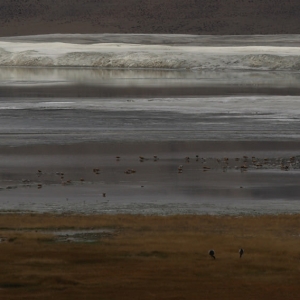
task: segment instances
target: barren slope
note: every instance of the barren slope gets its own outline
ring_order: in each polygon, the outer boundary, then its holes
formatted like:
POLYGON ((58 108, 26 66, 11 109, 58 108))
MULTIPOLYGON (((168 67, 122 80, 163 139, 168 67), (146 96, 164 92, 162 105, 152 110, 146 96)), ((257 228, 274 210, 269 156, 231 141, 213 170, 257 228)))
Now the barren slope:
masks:
POLYGON ((262 0, 258 1, 252 0, 184 0, 163 1, 159 0, 148 1, 144 0, 129 0, 125 1, 115 0, 104 0, 100 1, 92 0, 45 0, 41 1, 35 0, 20 1, 0 0, 0 36, 15 35, 23 35, 49 33, 175 33, 198 34, 267 34, 300 33, 299 17, 300 9, 300 2, 296 0, 285 1, 271 0, 262 0))

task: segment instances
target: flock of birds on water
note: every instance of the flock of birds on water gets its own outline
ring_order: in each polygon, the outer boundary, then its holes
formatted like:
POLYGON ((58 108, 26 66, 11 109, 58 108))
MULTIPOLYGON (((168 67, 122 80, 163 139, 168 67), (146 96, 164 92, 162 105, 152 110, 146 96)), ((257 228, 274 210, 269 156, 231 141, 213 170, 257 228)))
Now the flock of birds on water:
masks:
MULTIPOLYGON (((221 158, 200 158, 198 154, 195 157, 195 161, 198 162, 200 161, 203 165, 203 172, 215 169, 213 162, 214 161, 221 166, 224 172, 232 168, 236 169, 240 169, 242 172, 252 168, 260 169, 267 168, 271 166, 280 168, 282 170, 286 171, 300 168, 300 156, 292 156, 288 158, 282 158, 280 157, 275 159, 265 158, 261 159, 254 156, 250 157, 244 156, 241 158, 238 157, 234 158, 235 163, 234 167, 230 165, 230 159, 227 157, 221 158), (209 163, 212 163, 212 166, 209 166, 209 163)), ((139 161, 143 162, 150 159, 139 155, 139 161)), ((193 159, 188 156, 184 157, 184 162, 188 163, 193 159)), ((130 174, 137 172, 133 169, 129 169, 123 173, 130 174)), ((183 165, 179 165, 178 169, 178 173, 183 173, 183 165)), ((153 159, 155 162, 159 160, 158 156, 154 155, 153 159)), ((120 161, 121 157, 117 155, 116 160, 120 161)))
MULTIPOLYGON (((202 171, 205 172, 221 169, 224 173, 230 170, 238 170, 242 172, 245 172, 252 169, 273 169, 285 171, 300 169, 300 156, 293 156, 286 158, 279 157, 277 158, 258 158, 254 156, 250 157, 247 156, 232 158, 225 157, 221 158, 205 158, 197 155, 193 158, 188 156, 181 158, 182 162, 177 168, 177 173, 179 174, 183 173, 184 164, 189 164, 191 162, 198 162, 202 164, 202 171)), ((62 185, 69 185, 78 183, 84 183, 85 179, 82 177, 77 180, 65 180, 65 172, 55 172, 55 175, 59 176, 61 181, 60 181, 62 185)), ((156 162, 161 159, 156 155, 151 158, 141 156, 137 157, 140 163, 152 160, 156 162)), ((34 181, 27 179, 22 179, 23 185, 32 186, 34 181)), ((132 168, 128 168, 123 172, 128 175, 135 174, 136 170, 132 168)), ((97 167, 93 169, 94 174, 99 175, 101 168, 97 167)), ((38 177, 48 173, 39 169, 37 172, 38 177)), ((42 182, 35 183, 38 189, 42 189, 42 182)), ((121 162, 121 157, 116 155, 115 159, 117 162, 121 162)), ((18 186, 7 186, 6 189, 12 189, 18 186)), ((102 193, 103 197, 106 197, 106 193, 102 193)), ((0 187, 1 190, 5 189, 0 187)))
MULTIPOLYGON (((286 171, 294 169, 299 169, 300 165, 299 156, 292 156, 288 158, 282 158, 280 157, 275 159, 265 158, 261 159, 254 156, 250 157, 244 156, 241 158, 237 157, 233 159, 234 161, 234 165, 230 165, 230 160, 227 156, 221 159, 219 158, 200 158, 196 154, 196 162, 200 161, 203 165, 203 171, 208 171, 214 168, 214 166, 209 166, 208 164, 214 161, 220 166, 221 166, 224 173, 228 170, 233 168, 241 171, 242 172, 246 171, 249 169, 260 169, 274 167, 286 171)), ((178 168, 178 172, 182 174, 183 168, 181 164, 178 168)), ((189 156, 185 157, 185 162, 189 163, 191 159, 189 156)))
MULTIPOLYGON (((216 259, 215 252, 212 248, 211 250, 209 250, 208 254, 214 259, 216 259)), ((240 256, 241 259, 244 253, 244 249, 242 248, 240 248, 238 252, 240 256)))

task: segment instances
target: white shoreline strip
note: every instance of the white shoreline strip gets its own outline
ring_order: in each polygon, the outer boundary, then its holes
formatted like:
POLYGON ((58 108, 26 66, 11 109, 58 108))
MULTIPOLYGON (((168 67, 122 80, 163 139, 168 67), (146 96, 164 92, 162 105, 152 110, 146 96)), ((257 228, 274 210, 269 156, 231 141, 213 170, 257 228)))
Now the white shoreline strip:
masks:
POLYGON ((245 69, 264 70, 279 70, 300 71, 300 47, 256 46, 229 46, 224 47, 216 46, 183 46, 161 45, 149 45, 116 43, 80 44, 53 42, 45 43, 7 42, 1 41, 0 44, 0 66, 57 67, 86 67, 109 68, 138 68, 173 69, 230 69, 241 70, 245 69))

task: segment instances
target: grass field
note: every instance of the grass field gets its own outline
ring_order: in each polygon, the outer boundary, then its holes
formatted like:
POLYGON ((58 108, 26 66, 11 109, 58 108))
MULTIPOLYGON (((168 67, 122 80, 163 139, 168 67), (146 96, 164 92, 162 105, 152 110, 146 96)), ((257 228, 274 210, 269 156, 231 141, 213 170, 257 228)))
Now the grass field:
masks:
POLYGON ((32 214, 2 214, 0 218, 0 299, 7 299, 234 299, 298 299, 300 291, 300 242, 299 215, 261 216, 257 217, 209 216, 167 216, 103 215, 88 216, 32 214), (58 239, 56 233, 64 229, 82 230, 110 229, 109 233, 94 235, 92 242, 86 234, 79 242, 58 239), (215 249, 216 260, 212 259, 208 254, 208 249, 215 249), (240 259, 238 251, 242 247, 245 251, 244 256, 240 259))

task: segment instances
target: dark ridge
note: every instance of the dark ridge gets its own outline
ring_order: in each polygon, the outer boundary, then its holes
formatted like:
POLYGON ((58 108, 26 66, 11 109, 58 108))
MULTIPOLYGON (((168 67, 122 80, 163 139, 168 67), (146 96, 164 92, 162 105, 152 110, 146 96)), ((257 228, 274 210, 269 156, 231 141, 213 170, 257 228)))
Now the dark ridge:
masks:
POLYGON ((100 0, 42 0, 32 0, 22 1, 0 0, 0 36, 8 36, 55 33, 162 33, 211 35, 222 34, 232 35, 275 34, 295 34, 300 33, 300 24, 299 20, 300 10, 300 0, 294 0, 285 1, 279 0, 179 0, 168 1, 164 0, 100 0))

